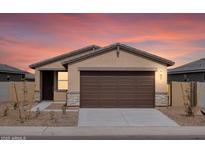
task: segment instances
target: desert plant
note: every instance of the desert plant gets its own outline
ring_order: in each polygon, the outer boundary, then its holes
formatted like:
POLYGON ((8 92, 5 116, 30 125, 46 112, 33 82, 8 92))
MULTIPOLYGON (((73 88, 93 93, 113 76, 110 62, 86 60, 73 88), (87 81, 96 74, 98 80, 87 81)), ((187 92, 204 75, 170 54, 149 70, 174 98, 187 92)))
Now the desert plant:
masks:
POLYGON ((4 111, 3 112, 3 116, 8 116, 9 107, 6 105, 4 111))
POLYGON ((35 117, 38 117, 40 114, 40 109, 39 106, 36 110, 35 115, 35 117))
POLYGON ((13 107, 15 111, 18 107, 18 103, 16 102, 14 102, 13 107))
POLYGON ((62 107, 62 112, 65 116, 66 112, 67 104, 64 104, 62 107))
POLYGON ((190 91, 189 90, 185 90, 185 96, 187 101, 184 102, 185 110, 187 116, 193 116, 194 115, 193 108, 192 103, 191 105, 191 100, 190 91))
POLYGON ((22 117, 20 120, 20 123, 24 123, 24 119, 22 117))
POLYGON ((189 104, 186 108, 186 112, 187 116, 193 116, 194 114, 193 115, 193 110, 191 106, 189 104))
POLYGON ((183 100, 186 114, 188 116, 193 116, 194 115, 192 103, 190 102, 192 102, 191 97, 191 88, 190 86, 190 90, 186 89, 185 90, 182 83, 180 84, 183 96, 183 100))
MULTIPOLYGON (((26 119, 28 119, 28 121, 31 117, 31 111, 33 104, 34 101, 35 103, 34 99, 35 101, 35 91, 34 91, 32 96, 32 100, 29 102, 29 106, 28 106, 26 119)), ((35 90, 35 87, 34 88, 35 90)))
POLYGON ((54 120, 55 115, 53 111, 51 111, 50 113, 49 111, 50 120, 54 120))

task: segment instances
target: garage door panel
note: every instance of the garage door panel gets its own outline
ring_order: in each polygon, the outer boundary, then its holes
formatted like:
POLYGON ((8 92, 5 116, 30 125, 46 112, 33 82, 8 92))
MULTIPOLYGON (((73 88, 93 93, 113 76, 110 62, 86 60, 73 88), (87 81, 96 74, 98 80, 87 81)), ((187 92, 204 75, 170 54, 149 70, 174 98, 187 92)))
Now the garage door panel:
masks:
POLYGON ((154 72, 108 72, 104 71, 100 72, 95 71, 91 72, 87 71, 85 72, 81 72, 80 85, 80 103, 81 107, 154 107, 154 90, 155 86, 154 72))
POLYGON ((122 84, 118 85, 116 82, 116 84, 112 84, 106 85, 108 84, 104 85, 99 85, 97 82, 96 85, 92 84, 94 85, 84 84, 84 87, 81 88, 86 90, 93 89, 98 89, 99 87, 102 88, 112 88, 121 87, 125 89, 134 88, 150 89, 151 89, 155 86, 152 86, 152 84, 138 84, 140 85, 133 84, 129 83, 131 84, 122 84))
POLYGON ((134 95, 126 94, 128 95, 119 95, 118 98, 124 100, 130 100, 128 99, 137 100, 135 101, 140 100, 144 100, 151 99, 152 101, 152 98, 153 100, 152 95, 145 95, 147 94, 140 95, 136 95, 132 94, 134 95))

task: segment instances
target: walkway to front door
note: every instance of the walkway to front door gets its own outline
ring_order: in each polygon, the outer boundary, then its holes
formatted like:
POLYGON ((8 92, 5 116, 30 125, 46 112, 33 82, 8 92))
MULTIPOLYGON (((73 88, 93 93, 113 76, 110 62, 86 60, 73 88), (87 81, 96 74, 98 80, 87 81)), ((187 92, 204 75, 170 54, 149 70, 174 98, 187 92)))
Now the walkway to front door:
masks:
POLYGON ((43 101, 39 103, 32 107, 31 111, 36 111, 38 108, 41 112, 42 111, 47 108, 47 107, 53 103, 53 101, 43 101))
POLYGON ((129 109, 109 108, 80 108, 78 126, 178 126, 178 124, 159 111, 155 109, 152 108, 148 109, 143 108, 136 109, 138 108, 133 109, 129 109))

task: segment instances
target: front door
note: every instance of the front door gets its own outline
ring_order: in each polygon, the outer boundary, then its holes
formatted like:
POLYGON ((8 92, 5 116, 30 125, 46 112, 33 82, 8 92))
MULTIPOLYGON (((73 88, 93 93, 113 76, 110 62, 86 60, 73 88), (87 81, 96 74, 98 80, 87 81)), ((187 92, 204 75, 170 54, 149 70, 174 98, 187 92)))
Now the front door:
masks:
POLYGON ((54 90, 54 72, 52 71, 42 71, 42 99, 45 100, 53 100, 54 90))

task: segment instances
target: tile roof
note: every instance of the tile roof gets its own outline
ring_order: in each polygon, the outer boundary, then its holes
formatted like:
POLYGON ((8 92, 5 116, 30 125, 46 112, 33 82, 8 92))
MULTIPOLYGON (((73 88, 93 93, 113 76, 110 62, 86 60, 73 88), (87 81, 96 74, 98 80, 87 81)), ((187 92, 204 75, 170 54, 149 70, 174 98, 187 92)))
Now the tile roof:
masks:
POLYGON ((47 59, 33 64, 29 65, 29 67, 35 69, 37 67, 44 66, 42 65, 50 64, 50 63, 58 61, 66 58, 73 57, 77 55, 80 55, 85 53, 94 49, 99 49, 100 47, 96 45, 89 45, 91 46, 86 46, 86 47, 75 50, 72 51, 61 55, 50 58, 47 59))
POLYGON ((28 79, 34 79, 34 75, 33 74, 26 71, 24 71, 20 69, 16 68, 12 66, 10 66, 6 64, 0 64, 0 72, 2 73, 6 73, 21 74, 25 74, 25 77, 28 79))
POLYGON ((41 61, 30 65, 29 67, 34 69, 37 67, 39 67, 50 63, 65 59, 66 58, 67 60, 61 63, 64 65, 64 66, 69 63, 71 63, 80 59, 86 58, 87 57, 91 57, 98 54, 108 50, 116 48, 118 46, 121 48, 136 54, 150 59, 164 64, 168 66, 170 66, 174 65, 174 62, 170 60, 154 55, 149 53, 145 51, 140 50, 126 45, 121 43, 116 43, 103 47, 101 47, 96 45, 92 45, 82 48, 66 53, 58 56, 41 61))
POLYGON ((76 62, 76 61, 88 58, 102 53, 105 51, 108 51, 115 48, 120 47, 118 48, 123 49, 125 50, 133 53, 140 56, 156 61, 160 63, 162 63, 168 66, 170 66, 174 65, 174 62, 170 60, 154 55, 145 51, 140 50, 124 44, 120 43, 116 43, 109 45, 105 47, 100 48, 94 51, 89 53, 90 54, 82 55, 81 55, 75 58, 70 58, 70 59, 63 62, 62 64, 65 66, 68 64, 76 62))
POLYGON ((23 71, 19 69, 12 66, 10 66, 6 64, 0 64, 0 72, 11 73, 21 74, 25 74, 25 71, 23 71))

